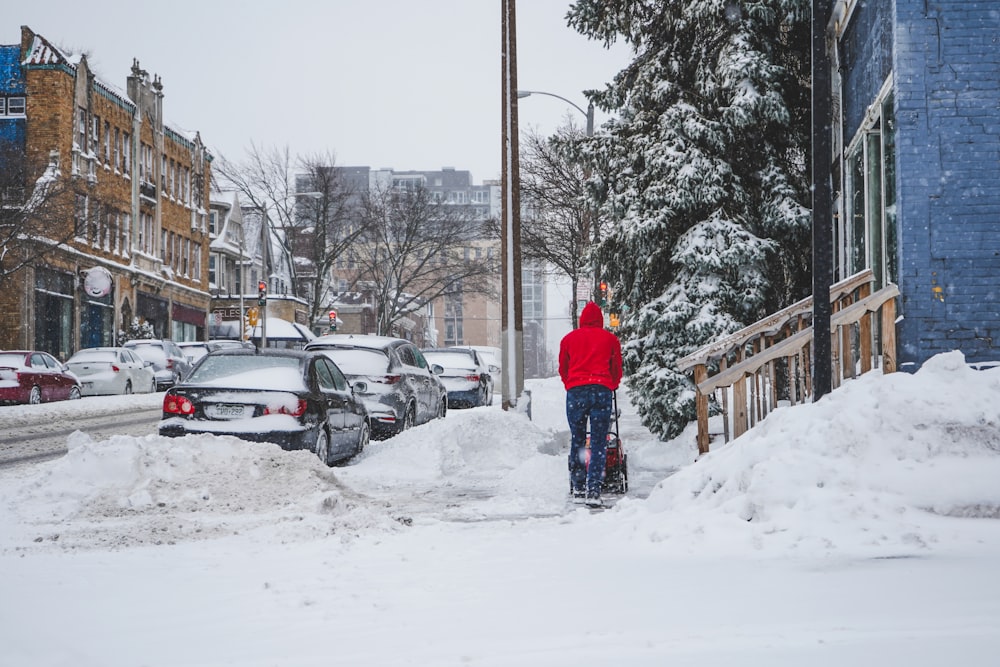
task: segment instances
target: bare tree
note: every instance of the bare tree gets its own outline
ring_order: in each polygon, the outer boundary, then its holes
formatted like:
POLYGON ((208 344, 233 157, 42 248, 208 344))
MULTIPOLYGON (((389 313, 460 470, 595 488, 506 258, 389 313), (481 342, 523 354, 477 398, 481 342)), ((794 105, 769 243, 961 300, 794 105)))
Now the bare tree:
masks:
POLYGON ((334 268, 338 260, 346 256, 366 230, 366 219, 361 213, 360 193, 356 193, 347 183, 342 172, 334 166, 333 157, 328 154, 300 158, 296 184, 296 213, 292 224, 286 231, 289 245, 297 262, 298 294, 306 298, 311 308, 311 321, 319 320, 332 299, 331 282, 334 268))
POLYGON ((587 175, 579 161, 575 159, 573 148, 585 135, 568 121, 552 137, 544 137, 535 132, 526 133, 520 145, 520 190, 523 213, 521 226, 522 252, 525 258, 537 260, 553 268, 556 272, 569 278, 573 295, 571 316, 575 326, 578 318, 576 295, 579 282, 593 275, 591 251, 600 237, 597 216, 587 204, 586 189, 587 175))
POLYGON ((282 236, 295 261, 292 289, 294 294, 307 301, 311 323, 321 319, 330 301, 330 280, 333 266, 363 231, 363 217, 353 213, 352 204, 358 201, 337 169, 334 154, 328 153, 294 158, 287 148, 262 148, 252 144, 247 157, 243 162, 233 162, 220 156, 213 170, 222 186, 236 189, 247 204, 260 210, 266 210, 273 225, 282 231, 282 236))
POLYGON ((55 245, 70 241, 77 234, 77 224, 85 224, 85 211, 78 211, 69 179, 60 172, 57 155, 50 156, 48 164, 33 164, 21 149, 13 145, 0 142, 0 285, 4 284, 11 275, 36 262, 55 245))
POLYGON ((485 248, 488 244, 481 221, 474 218, 471 207, 436 201, 425 188, 411 190, 375 189, 362 198, 367 229, 354 248, 349 260, 356 264, 356 281, 373 292, 377 318, 377 333, 388 334, 393 324, 424 304, 443 296, 459 298, 464 294, 489 294, 495 282, 496 270, 492 258, 485 248))

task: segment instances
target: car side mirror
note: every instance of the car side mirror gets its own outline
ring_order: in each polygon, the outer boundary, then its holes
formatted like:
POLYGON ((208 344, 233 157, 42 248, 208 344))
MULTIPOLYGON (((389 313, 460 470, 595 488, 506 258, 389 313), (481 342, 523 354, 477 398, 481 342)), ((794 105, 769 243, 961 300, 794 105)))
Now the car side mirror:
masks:
POLYGON ((363 381, 356 381, 351 385, 352 393, 359 394, 367 392, 368 388, 367 382, 363 381))
POLYGON ((431 366, 431 370, 433 374, 439 375, 443 373, 444 369, 441 365, 437 364, 432 364, 431 366))
POLYGON ((153 365, 152 361, 146 360, 145 359, 143 363, 144 367, 150 367, 153 365))
POLYGON ((501 371, 501 368, 495 365, 491 364, 490 364, 488 368, 491 373, 497 373, 501 371))

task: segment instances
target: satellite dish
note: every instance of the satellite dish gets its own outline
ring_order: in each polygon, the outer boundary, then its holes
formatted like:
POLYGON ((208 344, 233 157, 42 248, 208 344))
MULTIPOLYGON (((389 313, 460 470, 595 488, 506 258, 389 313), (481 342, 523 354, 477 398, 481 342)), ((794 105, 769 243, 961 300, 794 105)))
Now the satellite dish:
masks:
POLYGON ((113 280, 111 273, 106 269, 102 267, 95 267, 86 272, 86 276, 84 282, 84 288, 87 294, 93 297, 103 297, 109 294, 112 288, 113 280))

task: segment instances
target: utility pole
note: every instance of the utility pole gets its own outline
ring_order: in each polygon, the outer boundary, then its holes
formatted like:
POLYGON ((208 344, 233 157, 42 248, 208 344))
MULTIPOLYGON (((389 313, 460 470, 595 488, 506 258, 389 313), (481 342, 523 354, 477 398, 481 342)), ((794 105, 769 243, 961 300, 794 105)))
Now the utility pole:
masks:
POLYGON ((830 63, 826 40, 832 4, 829 0, 812 0, 812 159, 813 193, 812 204, 813 232, 813 401, 832 391, 832 357, 830 289, 833 277, 832 172, 832 104, 830 63))
POLYGON ((515 0, 502 0, 502 153, 503 157, 502 176, 502 227, 501 250, 503 279, 502 302, 502 375, 503 379, 502 406, 505 411, 516 406, 523 391, 523 339, 519 184, 516 46, 515 0))

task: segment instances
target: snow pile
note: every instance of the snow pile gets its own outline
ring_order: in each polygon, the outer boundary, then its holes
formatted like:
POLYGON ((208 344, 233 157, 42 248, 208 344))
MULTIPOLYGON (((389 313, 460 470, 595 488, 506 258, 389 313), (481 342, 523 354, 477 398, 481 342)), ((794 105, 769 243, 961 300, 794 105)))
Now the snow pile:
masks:
POLYGON ((445 420, 437 420, 398 435, 381 443, 373 443, 355 464, 340 472, 346 484, 370 494, 392 490, 394 498, 404 505, 437 505, 447 519, 474 520, 516 515, 560 514, 566 507, 567 489, 563 479, 567 474, 565 455, 553 434, 542 429, 522 414, 493 409, 450 410, 445 420))
POLYGON ((267 527, 267 541, 317 538, 337 534, 347 536, 362 531, 392 529, 395 524, 385 513, 373 509, 355 494, 338 483, 335 472, 322 465, 312 453, 304 451, 287 452, 271 444, 250 443, 230 436, 196 436, 174 439, 152 435, 141 438, 118 436, 98 443, 78 431, 68 438, 69 453, 7 489, 0 497, 0 504, 22 520, 23 538, 64 548, 93 547, 110 548, 149 544, 166 544, 238 534, 250 534, 267 527))
POLYGON ((647 500, 622 503, 620 521, 629 523, 629 532, 657 542, 667 542, 689 553, 730 553, 751 550, 814 555, 842 551, 887 555, 919 553, 974 541, 980 520, 1000 517, 1000 370, 974 371, 967 366, 960 352, 935 356, 917 374, 869 374, 847 383, 817 403, 777 410, 749 433, 660 483, 647 500))

